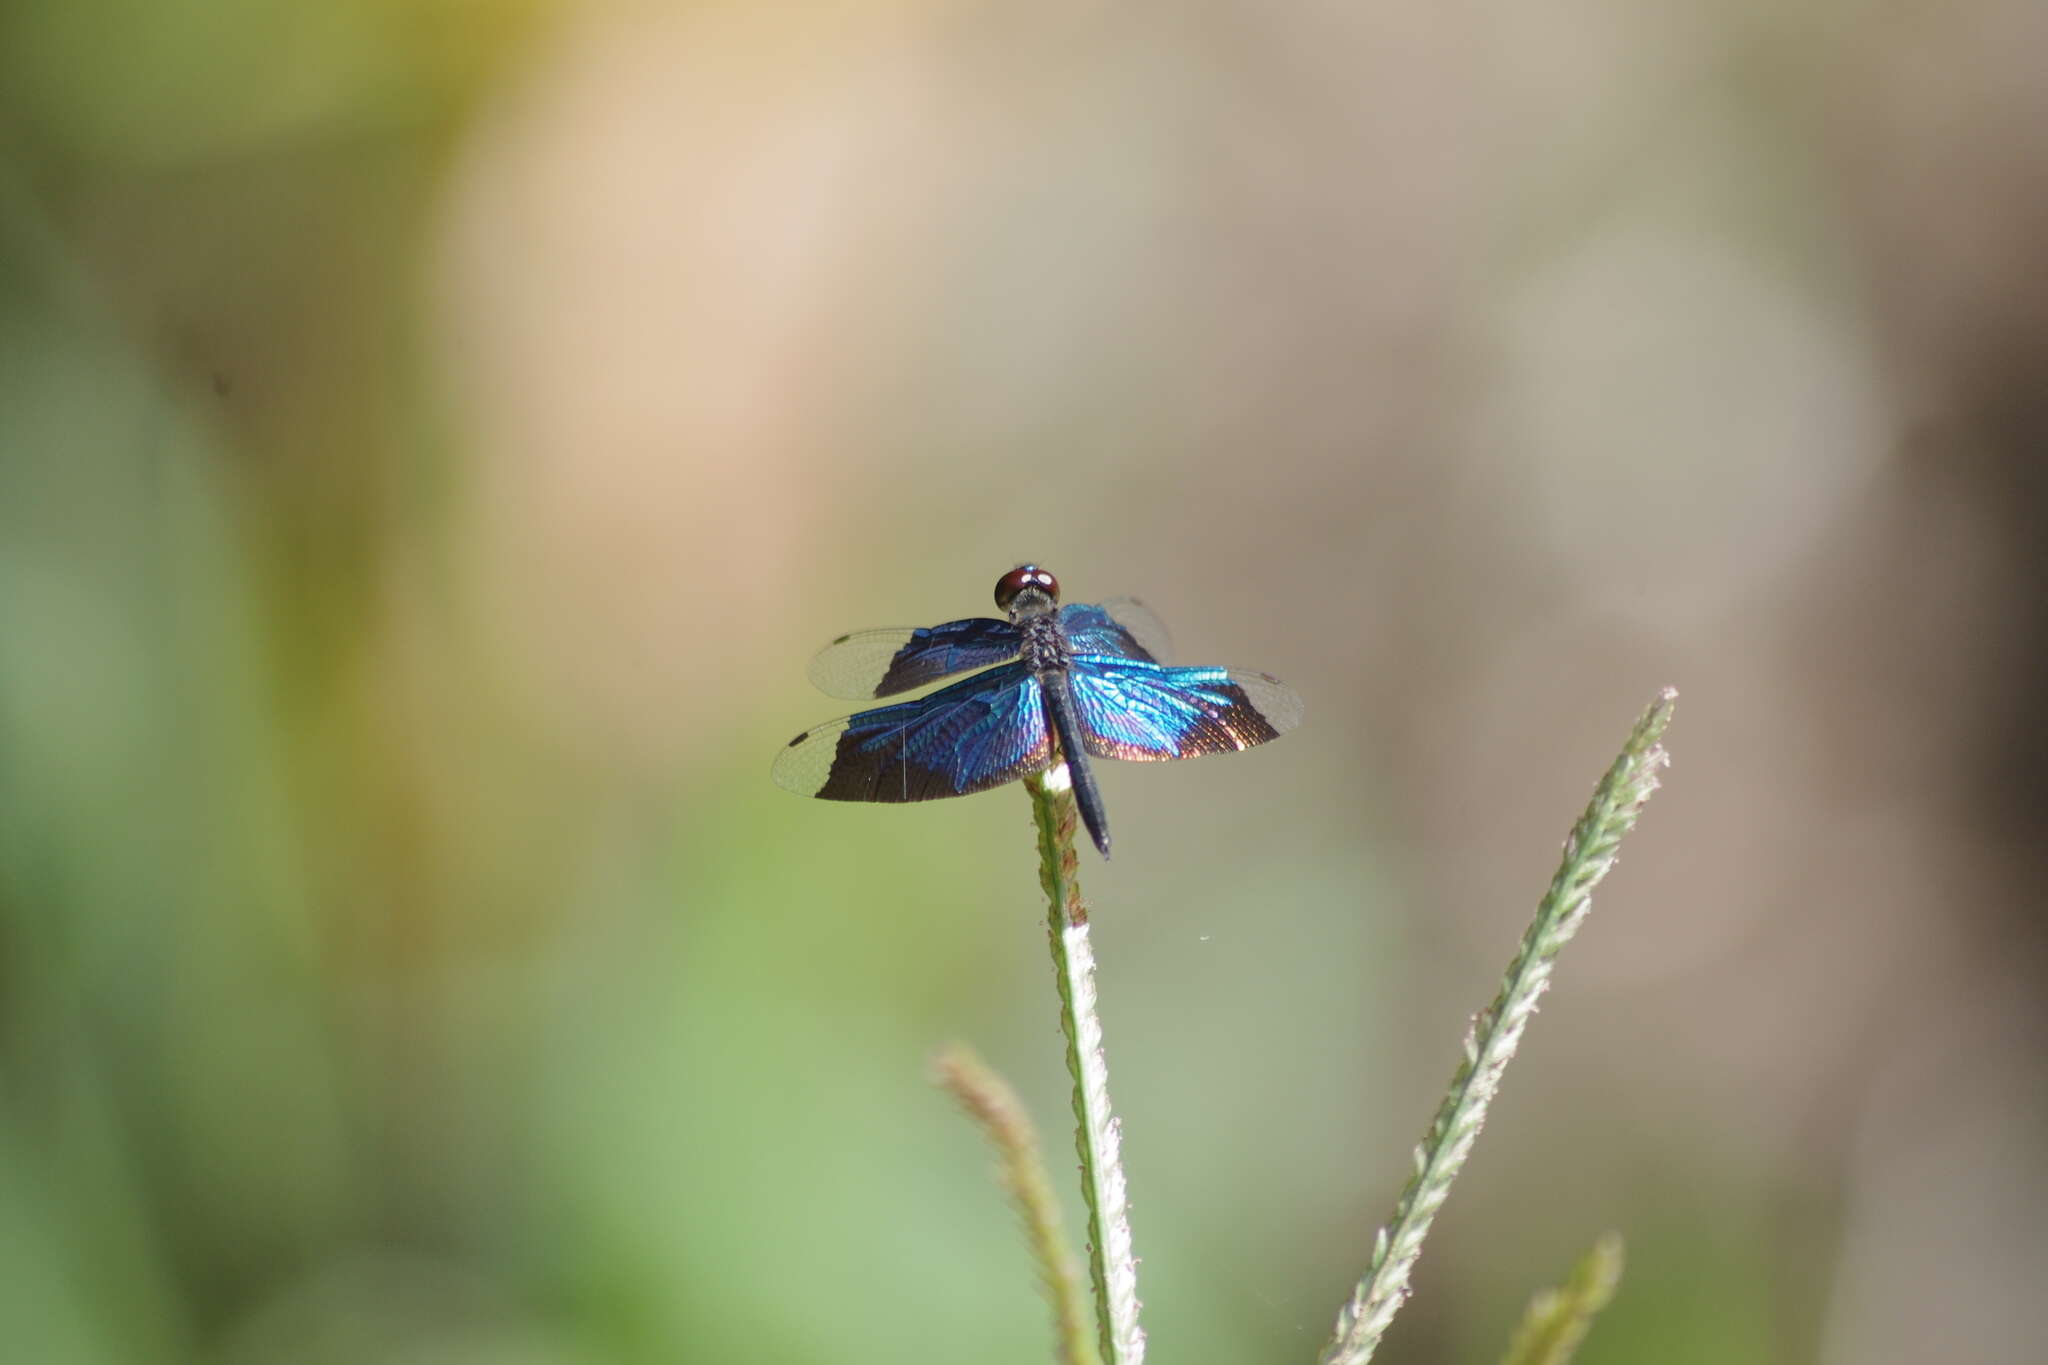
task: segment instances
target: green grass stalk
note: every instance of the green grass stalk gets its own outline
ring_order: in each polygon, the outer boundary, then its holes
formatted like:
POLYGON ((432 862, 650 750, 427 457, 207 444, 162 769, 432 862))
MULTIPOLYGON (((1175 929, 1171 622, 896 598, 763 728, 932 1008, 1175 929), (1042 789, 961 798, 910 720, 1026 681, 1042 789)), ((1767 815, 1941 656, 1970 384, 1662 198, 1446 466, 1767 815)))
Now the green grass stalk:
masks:
POLYGON ((1621 1235, 1612 1232, 1602 1235, 1574 1267, 1563 1287, 1538 1293, 1532 1300, 1503 1361, 1503 1365, 1569 1365, 1590 1328, 1592 1318, 1611 1301, 1623 1270, 1624 1252, 1621 1235))
POLYGON ((999 1158, 998 1178, 1010 1197, 1024 1227, 1029 1247, 1053 1313, 1059 1365, 1102 1365, 1089 1329, 1087 1296, 1062 1232, 1058 1201, 1045 1167, 1037 1134, 1019 1097, 1004 1079, 962 1043, 942 1050, 934 1060, 934 1076, 981 1126, 999 1158))
POLYGON ((1320 1358, 1321 1365, 1366 1365, 1407 1294, 1412 1269, 1435 1217, 1476 1140, 1505 1069, 1540 998, 1549 985, 1554 958, 1579 927, 1590 907, 1592 892, 1614 864, 1620 841, 1633 827, 1669 759, 1660 742, 1675 705, 1676 691, 1667 688, 1640 718, 1622 751, 1597 785, 1592 800, 1566 840, 1561 863, 1506 972, 1499 994, 1474 1020, 1464 1041, 1464 1055, 1426 1137, 1414 1152, 1415 1171, 1377 1237, 1367 1272, 1339 1313, 1333 1333, 1320 1358))
POLYGON ((1041 884, 1047 896, 1049 942, 1055 970, 1077 1128, 1076 1141, 1087 1213, 1090 1275, 1096 1301, 1101 1352, 1106 1365, 1141 1365, 1144 1352, 1126 1183, 1120 1155, 1120 1125, 1112 1115, 1087 908, 1080 895, 1074 837, 1078 816, 1064 764, 1023 781, 1032 802, 1041 860, 1041 884))

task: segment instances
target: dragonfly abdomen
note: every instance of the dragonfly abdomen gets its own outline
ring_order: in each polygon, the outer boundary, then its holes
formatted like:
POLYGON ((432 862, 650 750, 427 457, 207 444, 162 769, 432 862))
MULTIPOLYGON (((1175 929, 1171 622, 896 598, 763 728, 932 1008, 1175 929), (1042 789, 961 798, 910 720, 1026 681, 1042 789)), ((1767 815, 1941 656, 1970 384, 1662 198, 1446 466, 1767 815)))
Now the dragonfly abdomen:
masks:
POLYGON ((1102 856, 1108 859, 1110 844, 1104 806, 1076 716, 1069 675, 1065 668, 1057 668, 1034 676, 1043 694, 1057 744, 1057 757, 1064 757, 1082 821, 1102 856))

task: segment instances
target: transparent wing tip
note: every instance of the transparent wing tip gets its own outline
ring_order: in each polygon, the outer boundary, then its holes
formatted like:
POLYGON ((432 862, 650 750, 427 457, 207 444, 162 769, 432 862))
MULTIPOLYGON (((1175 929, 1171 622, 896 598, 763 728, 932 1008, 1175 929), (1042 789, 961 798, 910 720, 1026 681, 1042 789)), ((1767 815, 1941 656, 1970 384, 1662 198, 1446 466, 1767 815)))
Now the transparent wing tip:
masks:
POLYGON ((1299 726, 1304 716, 1304 703, 1298 693, 1275 677, 1263 672, 1247 670, 1231 670, 1230 678, 1244 693, 1249 701, 1276 733, 1285 733, 1299 726))

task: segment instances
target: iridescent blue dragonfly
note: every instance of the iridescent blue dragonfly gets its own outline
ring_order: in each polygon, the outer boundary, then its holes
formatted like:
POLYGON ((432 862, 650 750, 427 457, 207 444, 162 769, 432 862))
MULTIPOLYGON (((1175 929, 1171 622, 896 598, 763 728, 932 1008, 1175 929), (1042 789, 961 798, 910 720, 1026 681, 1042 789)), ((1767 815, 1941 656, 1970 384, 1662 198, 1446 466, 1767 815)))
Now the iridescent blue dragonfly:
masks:
POLYGON ((1089 758, 1165 761, 1250 748, 1295 727, 1303 707, 1295 692, 1264 672, 1165 665, 1166 636, 1156 617, 1133 598, 1058 607, 1060 588, 1052 573, 1027 563, 1002 576, 993 597, 1006 619, 970 618, 930 627, 868 630, 839 637, 814 659, 809 676, 822 691, 846 698, 877 698, 900 694, 957 673, 986 669, 921 698, 861 712, 805 731, 789 742, 772 767, 776 784, 802 795, 846 801, 909 802, 979 793, 1065 761, 1083 822, 1105 859, 1110 846, 1104 809, 1089 758))

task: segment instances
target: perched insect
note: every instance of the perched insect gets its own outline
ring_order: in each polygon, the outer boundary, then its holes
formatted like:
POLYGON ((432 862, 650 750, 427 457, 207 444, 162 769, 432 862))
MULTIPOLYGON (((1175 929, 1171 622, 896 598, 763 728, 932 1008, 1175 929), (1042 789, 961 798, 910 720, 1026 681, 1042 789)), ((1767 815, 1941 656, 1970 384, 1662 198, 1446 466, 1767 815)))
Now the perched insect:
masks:
POLYGON ((1302 717, 1302 701, 1293 691, 1266 673, 1211 667, 1175 667, 1164 664, 1165 634, 1156 617, 1134 598, 1058 607, 1060 588, 1052 573, 1027 563, 1001 577, 994 601, 1007 619, 969 618, 931 627, 869 630, 841 636, 815 658, 809 676, 825 693, 848 698, 889 697, 968 670, 986 669, 921 698, 868 710, 807 730, 790 741, 772 766, 775 783, 801 795, 848 801, 909 802, 978 793, 1066 761, 1083 823, 1105 859, 1110 846, 1105 813, 1089 758, 1164 761, 1250 748, 1295 727, 1302 717))

